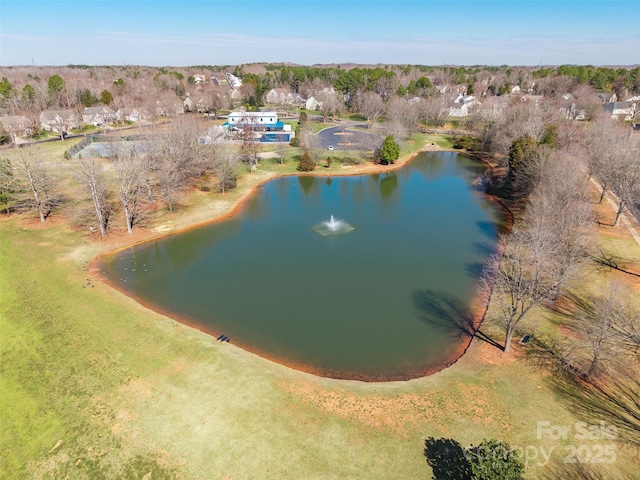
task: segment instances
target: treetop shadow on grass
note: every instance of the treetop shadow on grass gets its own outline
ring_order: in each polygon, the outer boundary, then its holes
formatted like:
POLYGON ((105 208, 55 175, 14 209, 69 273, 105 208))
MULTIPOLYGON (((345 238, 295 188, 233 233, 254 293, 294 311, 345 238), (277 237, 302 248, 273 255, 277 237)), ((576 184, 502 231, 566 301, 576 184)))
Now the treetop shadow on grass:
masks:
MULTIPOLYGON (((593 463, 583 463, 579 462, 573 463, 556 463, 546 466, 542 478, 546 480, 571 479, 588 480, 610 480, 612 477, 610 472, 606 468, 593 463)), ((616 472, 616 480, 637 480, 638 476, 632 473, 626 473, 616 472)))
POLYGON ((476 328, 473 317, 468 309, 462 303, 458 298, 444 292, 438 292, 431 289, 425 289, 423 290, 416 290, 411 294, 415 308, 419 311, 420 320, 429 325, 451 332, 460 336, 466 336, 478 338, 502 350, 502 346, 476 328))
POLYGON ((601 375, 596 381, 586 382, 569 374, 552 376, 550 380, 553 389, 560 399, 564 400, 577 415, 592 424, 599 424, 602 420, 608 425, 614 425, 617 430, 617 441, 640 448, 640 373, 632 369, 617 368, 615 372, 601 375))
POLYGON ((437 439, 430 437, 425 442, 424 455, 429 466, 432 468, 434 480, 467 480, 471 478, 471 466, 466 458, 464 449, 458 442, 452 439, 445 438, 437 439))
MULTIPOLYGON (((557 397, 567 405, 575 415, 583 421, 596 425, 603 421, 609 426, 614 425, 618 431, 616 441, 628 444, 640 449, 640 372, 632 366, 618 365, 590 381, 584 380, 584 372, 568 363, 554 343, 547 343, 537 336, 533 344, 526 352, 528 359, 544 364, 554 372, 547 380, 557 397)), ((554 478, 573 478, 562 476, 554 478)), ((583 478, 601 478, 596 476, 583 478)))
POLYGON ((598 256, 592 255, 587 255, 587 257, 595 263, 600 270, 608 269, 608 271, 614 270, 630 275, 637 277, 640 277, 640 274, 627 270, 618 266, 618 260, 613 254, 609 255, 601 249, 598 256))

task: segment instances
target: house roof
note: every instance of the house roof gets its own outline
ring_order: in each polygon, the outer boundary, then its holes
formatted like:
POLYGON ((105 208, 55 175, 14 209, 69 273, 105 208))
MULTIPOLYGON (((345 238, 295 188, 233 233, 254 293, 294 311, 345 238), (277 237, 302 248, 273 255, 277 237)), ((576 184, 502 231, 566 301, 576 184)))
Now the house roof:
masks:
POLYGON ((0 123, 2 123, 4 127, 19 126, 17 127, 29 125, 29 120, 25 116, 19 115, 17 116, 4 116, 0 117, 0 123))
POLYGON ((104 106, 97 106, 95 107, 88 107, 83 110, 83 115, 108 114, 115 115, 116 112, 112 109, 108 107, 104 106))
POLYGON ((615 111, 616 110, 622 110, 633 109, 634 104, 631 102, 612 102, 605 105, 604 108, 607 110, 615 111))
POLYGON ((49 121, 55 121, 57 116, 63 119, 70 119, 75 117, 75 113, 71 110, 49 110, 47 111, 42 111, 40 115, 41 120, 43 119, 49 121))

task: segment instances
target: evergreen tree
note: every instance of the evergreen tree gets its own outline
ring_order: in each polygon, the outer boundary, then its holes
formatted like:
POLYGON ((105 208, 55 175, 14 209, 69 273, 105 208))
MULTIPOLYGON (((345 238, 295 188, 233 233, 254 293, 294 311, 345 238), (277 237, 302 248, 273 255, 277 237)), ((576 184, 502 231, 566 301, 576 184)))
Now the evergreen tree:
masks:
POLYGON ((51 76, 48 80, 48 90, 50 95, 55 96, 59 95, 63 91, 65 87, 65 83, 62 77, 58 74, 51 76))
POLYGON ((100 97, 100 102, 104 105, 109 105, 113 102, 113 98, 112 94, 106 89, 101 92, 100 97))
POLYGON ((376 152, 374 159, 374 163, 380 164, 387 165, 393 164, 399 157, 400 152, 400 148, 398 144, 395 140, 393 135, 388 135, 385 139, 382 146, 376 152))
POLYGON ((14 193, 16 193, 17 185, 14 177, 13 168, 9 159, 3 157, 0 161, 0 203, 4 204, 7 213, 9 213, 9 204, 13 198, 14 193))
POLYGON ((479 446, 468 448, 466 456, 470 464, 472 473, 471 478, 475 480, 492 480, 496 479, 505 480, 522 480, 525 467, 523 461, 517 453, 511 450, 510 446, 507 442, 495 440, 484 440, 479 446))
POLYGON ((34 88, 31 84, 25 84, 25 85, 22 90, 22 97, 23 101, 29 104, 30 104, 34 101, 36 96, 36 92, 34 88))
POLYGON ((311 156, 307 150, 305 150, 298 164, 297 169, 298 171, 305 172, 313 171, 316 165, 311 156))
POLYGON ((8 77, 3 77, 1 81, 0 82, 0 97, 7 98, 11 96, 14 92, 14 88, 13 87, 7 78, 8 77))
POLYGON ((535 154, 538 145, 534 138, 529 135, 524 135, 526 136, 520 137, 513 141, 508 153, 510 175, 512 179, 517 176, 523 164, 535 154))

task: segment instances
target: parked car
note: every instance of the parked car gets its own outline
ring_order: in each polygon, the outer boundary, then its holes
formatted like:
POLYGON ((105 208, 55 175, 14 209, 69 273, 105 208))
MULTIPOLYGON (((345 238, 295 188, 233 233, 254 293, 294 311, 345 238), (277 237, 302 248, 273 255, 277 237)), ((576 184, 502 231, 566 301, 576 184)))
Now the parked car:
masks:
POLYGON ((328 145, 328 150, 332 151, 333 149, 334 151, 334 147, 330 145, 329 147, 328 145))

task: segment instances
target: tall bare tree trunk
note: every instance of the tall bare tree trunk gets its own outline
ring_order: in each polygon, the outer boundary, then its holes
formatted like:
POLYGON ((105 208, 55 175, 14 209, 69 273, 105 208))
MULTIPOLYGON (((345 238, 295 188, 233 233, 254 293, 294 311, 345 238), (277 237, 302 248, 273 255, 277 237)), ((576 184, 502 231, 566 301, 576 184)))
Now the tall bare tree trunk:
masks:
POLYGON ((75 173, 78 180, 88 191, 92 201, 96 219, 102 237, 106 236, 108 226, 110 210, 107 199, 107 185, 102 173, 101 164, 95 159, 80 159, 79 167, 75 173))

